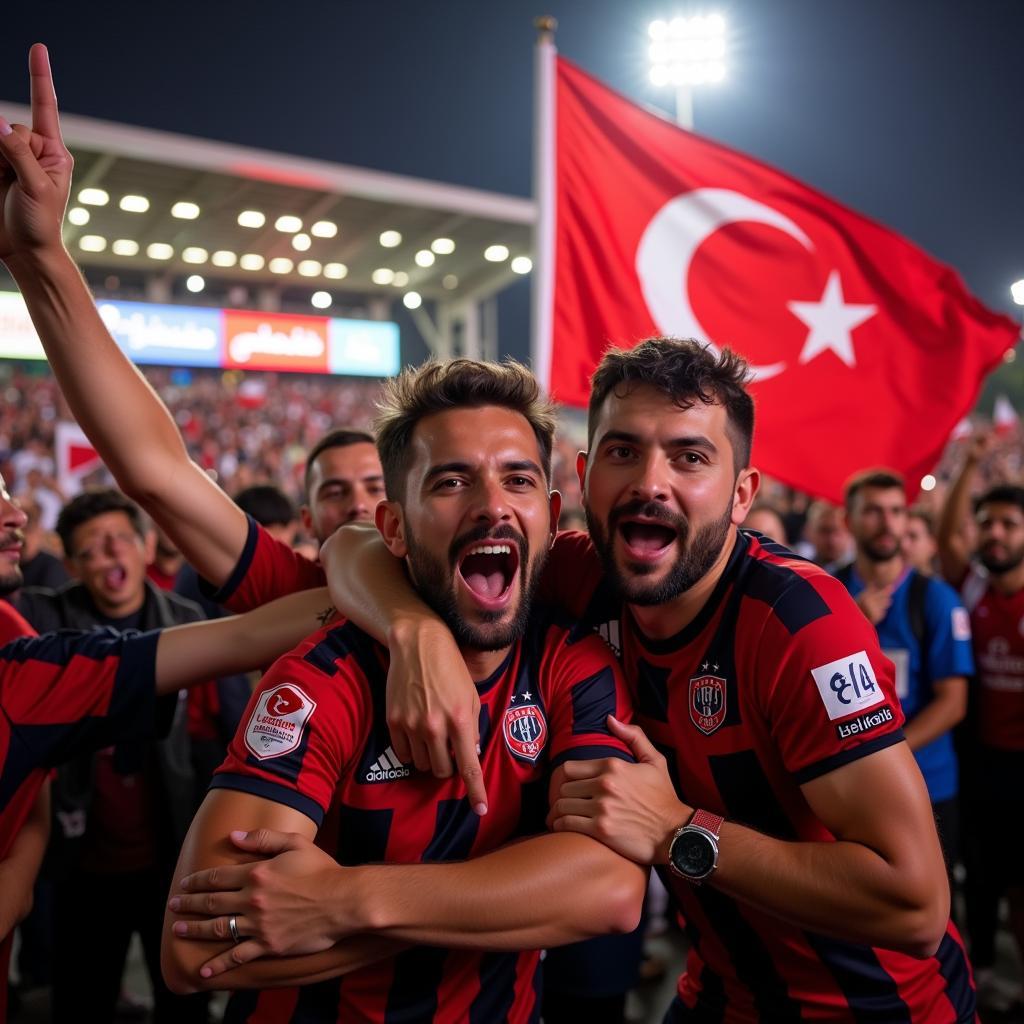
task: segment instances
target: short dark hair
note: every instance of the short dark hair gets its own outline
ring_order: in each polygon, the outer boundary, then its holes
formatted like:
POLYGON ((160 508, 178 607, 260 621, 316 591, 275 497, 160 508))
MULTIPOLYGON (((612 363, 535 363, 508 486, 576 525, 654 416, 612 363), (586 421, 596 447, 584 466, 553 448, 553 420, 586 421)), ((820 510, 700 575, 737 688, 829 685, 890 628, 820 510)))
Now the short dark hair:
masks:
POLYGON ((70 558, 75 557, 72 547, 73 532, 80 526, 103 514, 111 512, 123 512, 128 518, 134 531, 141 537, 145 537, 148 524, 140 508, 122 493, 113 488, 95 488, 85 490, 65 504, 58 515, 55 529, 62 543, 65 555, 70 558))
POLYGON ((453 409, 494 406, 506 408, 521 414, 531 426, 537 439, 545 479, 550 480, 552 447, 556 420, 553 406, 543 395, 535 376, 522 363, 508 359, 499 364, 458 358, 446 361, 429 360, 417 368, 407 367, 397 376, 385 382, 375 422, 378 450, 382 464, 386 493, 391 500, 404 500, 406 478, 412 459, 412 435, 417 424, 429 415, 453 409))
POLYGON ((318 456, 328 449, 345 447, 356 444, 374 444, 374 436, 367 431, 354 428, 338 428, 331 431, 319 440, 307 455, 304 473, 304 488, 307 500, 311 498, 310 491, 312 470, 313 464, 318 456))
POLYGON ((922 505, 913 505, 908 510, 908 517, 918 519, 924 524, 928 534, 934 537, 935 533, 935 529, 934 516, 931 510, 922 505))
POLYGON ((885 490, 898 489, 905 492, 905 481, 901 475, 891 470, 882 468, 880 469, 870 469, 856 474, 848 480, 844 487, 844 502, 847 512, 852 508, 854 499, 860 491, 868 488, 885 490))
POLYGON ((1019 507, 1024 513, 1024 487, 1006 483, 993 486, 983 493, 975 500, 974 507, 976 515, 985 505, 996 503, 1013 505, 1019 507))
POLYGON ((297 519, 296 509, 290 498, 278 487, 268 484, 250 486, 239 492, 235 497, 235 503, 261 526, 288 525, 297 519))
POLYGON ((754 425, 754 402, 746 388, 752 374, 745 359, 727 348, 718 353, 708 345, 693 339, 655 337, 643 341, 632 349, 608 348, 591 378, 591 392, 588 409, 588 447, 592 445, 601 410, 610 393, 628 395, 634 388, 644 385, 652 387, 668 397, 681 409, 689 409, 697 402, 723 405, 727 414, 727 428, 733 448, 734 465, 737 472, 749 465, 754 425))

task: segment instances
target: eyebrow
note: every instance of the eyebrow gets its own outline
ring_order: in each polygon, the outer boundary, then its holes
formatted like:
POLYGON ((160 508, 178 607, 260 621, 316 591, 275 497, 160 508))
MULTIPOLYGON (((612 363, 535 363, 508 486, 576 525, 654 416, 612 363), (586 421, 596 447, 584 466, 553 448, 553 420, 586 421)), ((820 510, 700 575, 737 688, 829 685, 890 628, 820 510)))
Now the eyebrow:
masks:
POLYGON ((382 473, 375 473, 364 476, 352 478, 340 477, 330 477, 320 482, 316 489, 317 493, 325 487, 333 485, 349 485, 355 480, 363 482, 379 481, 383 483, 383 477, 382 473))
MULTIPOLYGON (((689 435, 671 439, 663 444, 662 447, 669 448, 680 448, 684 447, 704 449, 712 453, 717 453, 717 446, 709 439, 702 435, 689 435)), ((647 442, 640 436, 627 431, 608 431, 601 439, 602 445, 610 441, 624 442, 641 446, 647 442)))

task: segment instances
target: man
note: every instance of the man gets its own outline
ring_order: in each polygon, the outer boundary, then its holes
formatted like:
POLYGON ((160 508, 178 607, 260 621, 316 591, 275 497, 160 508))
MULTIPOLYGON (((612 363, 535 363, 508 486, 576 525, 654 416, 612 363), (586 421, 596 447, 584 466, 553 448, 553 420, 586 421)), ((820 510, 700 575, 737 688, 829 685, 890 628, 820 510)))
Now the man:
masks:
MULTIPOLYGON (((654 339, 629 352, 609 351, 594 375, 588 422, 590 449, 579 461, 592 542, 580 534, 557 538, 545 580, 564 604, 620 648, 643 730, 610 722, 613 732, 629 742, 639 763, 598 760, 570 765, 550 818, 555 828, 596 836, 627 857, 659 868, 687 924, 693 948, 668 1020, 974 1020, 974 994, 964 950, 948 917, 948 887, 926 787, 901 733, 902 715, 873 630, 837 582, 815 567, 737 531, 757 492, 759 475, 749 464, 754 407, 744 387, 746 365, 728 351, 718 357, 697 342, 654 339)), ((372 628, 392 636, 397 656, 421 669, 414 709, 429 700, 442 723, 469 721, 467 687, 427 610, 402 587, 400 576, 360 531, 340 531, 324 548, 335 599, 372 628), (423 628, 430 655, 416 640, 423 628)), ((392 737, 409 724, 393 694, 392 737)))
POLYGON ((959 860, 959 769, 952 731, 967 713, 968 679, 974 672, 968 615, 951 587, 908 566, 901 552, 909 517, 902 478, 885 470, 868 471, 851 479, 845 490, 846 524, 857 548, 855 562, 836 573, 877 631, 879 643, 894 665, 896 692, 906 719, 904 734, 925 779, 949 870, 959 860))
MULTIPOLYGON (((324 591, 312 591, 247 616, 124 638, 108 630, 51 634, 36 639, 31 628, 8 604, 0 602, 0 828, 0 1020, 5 1019, 6 983, 13 924, 27 911, 35 875, 41 861, 49 823, 48 775, 59 763, 112 743, 147 738, 160 729, 154 694, 172 696, 181 687, 197 683, 210 672, 243 670, 266 663, 310 630, 324 612, 324 591)), ((17 562, 17 538, 26 516, 11 499, 0 476, 0 592, 21 585, 17 562)), ((79 1011, 87 1007, 98 1020, 117 993, 116 982, 111 994, 100 991, 98 977, 79 993, 79 1011)), ((103 922, 93 919, 88 941, 96 943, 103 922)))
POLYGON ((754 530, 762 534, 769 540, 784 546, 788 546, 785 528, 782 517, 777 508, 768 503, 758 502, 750 510, 743 524, 747 529, 754 530))
POLYGON ((809 557, 827 572, 833 573, 840 567, 848 562, 852 552, 852 542, 846 526, 843 509, 824 501, 813 502, 808 511, 804 532, 805 538, 810 547, 809 557))
POLYGON ((966 543, 964 525, 971 516, 971 495, 979 465, 991 444, 987 435, 973 438, 940 518, 937 533, 939 560, 946 578, 959 586, 970 615, 977 672, 964 757, 965 777, 965 863, 967 870, 967 920, 978 977, 979 995, 994 1007, 1020 999, 1020 987, 1001 984, 993 971, 999 897, 1006 896, 1010 910, 1010 927, 1019 952, 1024 954, 1024 860, 1018 855, 1024 834, 1024 673, 1024 637, 1020 625, 1024 620, 1024 488, 1008 483, 990 487, 975 500, 973 517, 977 532, 977 552, 972 552, 966 543))
POLYGON ((536 835, 570 760, 594 756, 625 757, 625 747, 607 732, 606 717, 624 712, 614 659, 600 638, 530 614, 530 600, 557 522, 559 498, 548 490, 554 418, 532 376, 523 367, 456 360, 405 371, 386 387, 377 437, 389 500, 378 506, 375 521, 390 551, 402 560, 417 591, 451 628, 481 701, 481 768, 491 810, 484 816, 470 806, 464 780, 415 775, 394 756, 383 706, 388 653, 349 622, 324 629, 276 664, 265 677, 183 848, 177 880, 196 871, 225 891, 190 895, 205 886, 193 878, 172 892, 171 911, 214 914, 212 921, 168 921, 164 944, 164 971, 175 989, 310 982, 358 966, 341 980, 288 993, 242 993, 229 1005, 227 1020, 285 1020, 298 1007, 308 1020, 537 1020, 539 948, 607 931, 628 931, 637 925, 645 873, 600 844, 581 836, 536 835), (277 878, 276 899, 301 895, 288 937, 260 934, 264 904, 245 899, 250 886, 277 878), (238 868, 224 866, 246 858, 230 828, 294 833, 276 862, 238 868), (421 945, 365 968, 363 941, 337 944, 358 931, 421 945), (215 953, 194 938, 222 939, 230 932, 239 944, 203 966, 215 953), (243 964, 269 950, 318 956, 255 962, 219 975, 223 967, 243 964), (343 869, 307 842, 324 825, 319 841, 336 855, 343 869))

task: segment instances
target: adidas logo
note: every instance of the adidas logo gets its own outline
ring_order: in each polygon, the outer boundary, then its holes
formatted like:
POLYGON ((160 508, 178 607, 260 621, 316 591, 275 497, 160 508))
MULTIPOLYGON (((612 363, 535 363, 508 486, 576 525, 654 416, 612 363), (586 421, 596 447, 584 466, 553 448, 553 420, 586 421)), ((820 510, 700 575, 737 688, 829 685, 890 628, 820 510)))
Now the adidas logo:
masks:
POLYGON ((385 751, 370 767, 365 776, 365 782, 376 782, 391 781, 409 777, 412 769, 401 763, 394 752, 393 747, 389 745, 385 751))

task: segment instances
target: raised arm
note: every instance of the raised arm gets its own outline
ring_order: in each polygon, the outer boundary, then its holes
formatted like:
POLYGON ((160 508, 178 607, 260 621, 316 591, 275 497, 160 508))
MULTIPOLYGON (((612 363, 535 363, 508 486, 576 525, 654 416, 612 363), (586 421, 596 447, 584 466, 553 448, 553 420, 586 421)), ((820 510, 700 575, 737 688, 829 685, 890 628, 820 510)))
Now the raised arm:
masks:
POLYGON ((473 806, 486 809, 487 799, 477 756, 479 709, 479 696, 452 635, 445 624, 414 592, 401 561, 390 553, 375 526, 352 523, 335 532, 322 546, 321 557, 332 601, 339 610, 369 634, 388 646, 391 657, 387 683, 387 719, 395 754, 405 763, 414 762, 417 768, 445 778, 452 774, 452 750, 459 770, 465 780, 473 806))
MULTIPOLYGON (((173 926, 182 919, 169 909, 165 918, 160 962, 165 979, 174 992, 185 993, 214 988, 262 988, 309 984, 363 967, 402 949, 400 944, 379 936, 361 937, 339 945, 317 945, 307 937, 299 955, 281 958, 266 958, 235 968, 228 977, 214 980, 211 972, 200 973, 205 962, 218 953, 228 958, 238 948, 227 935, 226 927, 213 943, 197 943, 177 934, 173 926)), ((170 892, 179 892, 181 878, 202 868, 223 873, 233 865, 252 862, 255 855, 242 850, 228 838, 232 830, 260 831, 273 828, 309 842, 315 831, 313 820, 285 805, 234 790, 217 789, 210 792, 199 809, 183 845, 170 892)), ((323 886, 323 874, 316 876, 314 885, 323 886)))
POLYGON ((959 586, 969 567, 971 554, 964 536, 964 527, 971 514, 971 493, 977 469, 992 443, 990 435, 986 433, 978 433, 971 438, 960 470, 948 494, 942 509, 936 529, 936 536, 939 560, 943 575, 953 586, 959 586))
POLYGON ((72 159, 61 138, 57 108, 46 48, 38 44, 29 52, 33 128, 0 122, 0 256, 20 288, 51 365, 71 409, 123 489, 149 512, 202 574, 217 586, 226 582, 247 540, 247 524, 243 513, 189 457, 176 425, 157 395, 115 343, 100 318, 89 290, 61 241, 61 224, 71 181, 72 159))
POLYGON ((167 693, 212 678, 265 668, 311 633, 325 624, 334 611, 326 588, 317 588, 285 597, 245 614, 168 628, 162 632, 157 647, 156 667, 157 693, 167 693))

